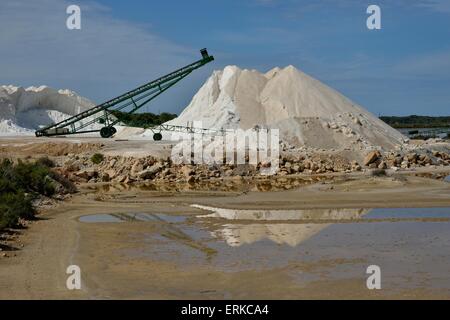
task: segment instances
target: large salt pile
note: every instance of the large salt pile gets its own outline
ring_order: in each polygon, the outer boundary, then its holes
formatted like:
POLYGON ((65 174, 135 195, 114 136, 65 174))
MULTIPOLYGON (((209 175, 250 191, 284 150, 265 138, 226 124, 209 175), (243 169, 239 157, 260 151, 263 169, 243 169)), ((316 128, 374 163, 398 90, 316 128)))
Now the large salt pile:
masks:
POLYGON ((33 134, 35 130, 42 126, 58 122, 94 106, 92 102, 85 98, 79 96, 75 93, 69 90, 55 90, 45 86, 24 88, 12 86, 0 86, 0 135, 33 134))
POLYGON ((256 126, 278 128, 282 139, 292 145, 328 149, 364 149, 378 147, 388 150, 402 145, 406 139, 401 133, 386 124, 366 110, 331 88, 291 66, 282 69, 276 68, 264 74, 254 70, 242 70, 235 66, 229 66, 221 71, 215 71, 195 96, 189 105, 178 117, 167 124, 184 126, 195 121, 201 121, 204 128, 237 128, 248 129, 256 126))

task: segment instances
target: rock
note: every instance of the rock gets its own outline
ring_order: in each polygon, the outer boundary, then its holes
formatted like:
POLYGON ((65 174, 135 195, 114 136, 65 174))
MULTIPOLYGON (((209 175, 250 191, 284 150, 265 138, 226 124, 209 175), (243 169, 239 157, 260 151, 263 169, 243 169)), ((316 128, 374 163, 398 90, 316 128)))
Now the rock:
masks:
POLYGON ((381 153, 377 150, 376 151, 372 151, 366 155, 366 157, 364 159, 364 164, 365 166, 369 166, 371 164, 375 162, 381 157, 381 153))
POLYGON ((108 169, 110 170, 105 170, 103 173, 103 175, 108 175, 110 180, 115 178, 117 175, 116 171, 112 169, 108 169))
POLYGON ((161 164, 157 163, 152 166, 138 173, 138 177, 141 179, 145 180, 149 179, 153 179, 156 175, 158 173, 162 170, 163 166, 161 164))
POLYGON ((166 177, 172 174, 171 169, 169 168, 164 169, 161 173, 161 176, 164 177, 166 177))
POLYGON ((355 117, 353 120, 354 123, 358 125, 362 126, 362 124, 360 120, 360 119, 355 117))
POLYGON ((181 172, 186 179, 187 179, 191 176, 194 176, 195 174, 195 172, 191 167, 187 166, 183 166, 180 171, 181 171, 181 172))
POLYGON ((195 180, 195 176, 192 175, 187 178, 187 182, 191 184, 195 182, 196 178, 195 180))
POLYGON ((402 163, 403 159, 402 157, 398 156, 396 156, 394 160, 394 162, 396 165, 400 165, 402 163))
POLYGON ((382 161, 381 162, 378 166, 379 169, 387 169, 388 166, 387 166, 386 162, 382 161))
POLYGON ((98 172, 94 169, 85 169, 87 170, 82 170, 74 173, 74 175, 80 178, 87 180, 87 181, 98 176, 98 172))
POLYGON ((376 162, 372 162, 374 163, 371 163, 367 166, 371 169, 376 169, 378 166, 376 162))
POLYGON ((129 184, 133 183, 134 182, 134 178, 133 180, 130 176, 126 176, 124 180, 123 179, 122 183, 129 184))
POLYGON ((102 180, 102 182, 110 182, 111 178, 108 173, 104 172, 106 173, 103 173, 101 178, 102 180))
POLYGON ((132 165, 131 170, 131 174, 134 175, 138 174, 138 173, 143 171, 144 169, 144 167, 142 163, 139 160, 137 161, 132 165))
POLYGON ((80 162, 75 160, 76 161, 70 160, 68 161, 66 161, 64 165, 65 169, 70 172, 75 172, 79 171, 81 167, 80 162))
POLYGON ((410 153, 406 155, 406 158, 409 162, 414 163, 417 161, 418 157, 419 156, 415 153, 410 153))
POLYGON ((120 183, 124 183, 127 178, 127 176, 121 175, 115 178, 116 183, 117 182, 120 183))
POLYGON ((114 157, 109 163, 109 167, 112 168, 114 167, 117 162, 117 161, 114 157))

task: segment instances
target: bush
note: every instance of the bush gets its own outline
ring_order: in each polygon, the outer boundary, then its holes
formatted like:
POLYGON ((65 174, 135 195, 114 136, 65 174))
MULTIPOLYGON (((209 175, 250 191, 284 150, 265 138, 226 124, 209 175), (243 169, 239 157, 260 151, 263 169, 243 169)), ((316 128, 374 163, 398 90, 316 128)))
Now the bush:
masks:
POLYGON ((77 189, 74 183, 65 177, 57 173, 53 172, 50 174, 51 178, 62 185, 67 193, 73 193, 77 192, 77 189))
POLYGON ((37 160, 36 163, 49 168, 53 168, 55 167, 55 163, 50 159, 46 156, 44 157, 42 157, 37 160))
POLYGON ((35 211, 32 205, 32 199, 21 191, 16 192, 18 193, 9 192, 0 194, 0 229, 17 225, 19 218, 30 219, 34 217, 35 211))
POLYGON ((35 211, 32 205, 32 200, 39 195, 52 196, 55 192, 55 187, 50 178, 53 175, 48 166, 44 165, 39 161, 32 163, 27 163, 19 161, 15 166, 11 160, 5 159, 0 162, 0 229, 7 227, 11 227, 17 224, 19 218, 29 219, 34 217, 35 211))
POLYGON ((100 164, 104 159, 104 158, 103 154, 98 153, 94 154, 91 158, 91 161, 95 164, 100 164))
POLYGON ((14 183, 18 186, 18 188, 26 191, 43 195, 47 196, 51 196, 55 193, 55 189, 48 177, 52 174, 49 168, 38 163, 25 163, 20 161, 14 168, 13 173, 10 177, 14 183))

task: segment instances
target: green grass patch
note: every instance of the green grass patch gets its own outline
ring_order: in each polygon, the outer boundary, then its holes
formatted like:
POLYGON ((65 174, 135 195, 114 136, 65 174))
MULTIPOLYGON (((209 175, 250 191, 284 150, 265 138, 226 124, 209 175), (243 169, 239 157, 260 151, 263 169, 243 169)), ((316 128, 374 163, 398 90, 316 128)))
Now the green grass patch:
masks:
POLYGON ((99 163, 103 162, 104 158, 103 154, 99 153, 95 153, 91 158, 91 161, 95 164, 101 164, 99 163))

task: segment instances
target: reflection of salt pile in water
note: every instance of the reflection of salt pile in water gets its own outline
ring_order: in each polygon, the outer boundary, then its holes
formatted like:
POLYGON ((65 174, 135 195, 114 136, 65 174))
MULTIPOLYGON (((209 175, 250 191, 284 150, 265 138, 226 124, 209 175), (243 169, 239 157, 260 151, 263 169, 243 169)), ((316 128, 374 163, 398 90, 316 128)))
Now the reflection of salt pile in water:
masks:
POLYGON ((33 134, 35 130, 41 126, 59 122, 71 116, 86 110, 94 106, 92 102, 85 98, 79 96, 74 92, 67 90, 55 90, 45 86, 37 87, 32 87, 25 89, 21 87, 7 86, 0 86, 0 134, 4 135, 25 134, 33 134))
POLYGON ((386 149, 390 149, 403 144, 405 137, 396 130, 392 128, 364 109, 329 87, 291 66, 283 69, 276 68, 264 74, 254 70, 242 70, 235 66, 228 66, 222 71, 215 71, 195 96, 189 106, 178 117, 167 124, 184 126, 194 121, 202 121, 204 128, 238 128, 247 129, 256 126, 266 126, 280 129, 282 139, 294 145, 331 149, 347 148, 360 149, 372 146, 380 146, 386 149))
POLYGON ((213 234, 218 237, 224 238, 228 245, 236 247, 245 244, 250 244, 261 240, 268 239, 278 244, 287 244, 294 247, 307 240, 324 229, 331 225, 328 221, 351 220, 358 219, 369 211, 366 209, 322 209, 300 210, 240 210, 217 208, 197 205, 192 206, 204 210, 212 211, 212 214, 200 216, 203 218, 220 218, 241 222, 238 224, 227 224, 213 234), (245 224, 242 223, 247 221, 254 221, 269 222, 271 223, 245 224), (305 223, 305 221, 312 221, 315 223, 305 223), (287 220, 292 223, 286 223, 287 220), (323 221, 326 223, 319 223, 323 221))

